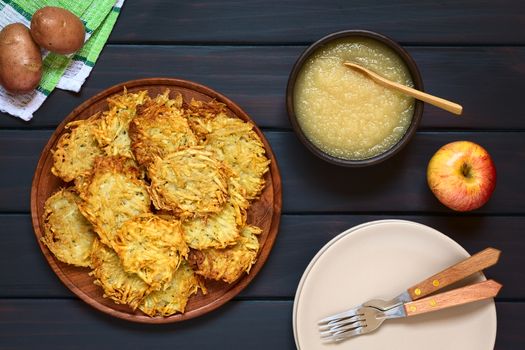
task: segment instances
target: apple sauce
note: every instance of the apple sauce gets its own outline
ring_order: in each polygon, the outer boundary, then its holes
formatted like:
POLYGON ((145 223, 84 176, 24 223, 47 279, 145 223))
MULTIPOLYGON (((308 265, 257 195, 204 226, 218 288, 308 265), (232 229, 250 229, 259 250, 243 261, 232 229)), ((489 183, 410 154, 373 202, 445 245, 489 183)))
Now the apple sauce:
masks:
POLYGON ((391 49, 382 43, 369 38, 342 38, 329 43, 321 47, 308 58, 298 75, 294 90, 294 107, 297 120, 305 136, 322 151, 334 157, 350 160, 361 160, 376 156, 390 149, 403 137, 411 122, 415 104, 414 99, 393 90, 380 86, 362 74, 342 65, 347 61, 361 65, 390 80, 413 87, 413 82, 408 69, 400 57, 391 49))

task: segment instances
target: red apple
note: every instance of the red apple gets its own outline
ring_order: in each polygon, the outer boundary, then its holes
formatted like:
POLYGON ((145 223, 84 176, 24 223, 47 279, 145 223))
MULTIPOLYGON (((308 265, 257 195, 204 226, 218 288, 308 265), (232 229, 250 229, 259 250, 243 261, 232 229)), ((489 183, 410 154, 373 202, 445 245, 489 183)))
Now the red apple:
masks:
POLYGON ((495 188, 496 182, 496 170, 492 159, 487 151, 479 145, 469 141, 457 141, 448 144, 440 148, 430 160, 427 170, 427 179, 429 187, 441 203, 450 208, 457 211, 470 211, 481 207, 489 200, 495 188))

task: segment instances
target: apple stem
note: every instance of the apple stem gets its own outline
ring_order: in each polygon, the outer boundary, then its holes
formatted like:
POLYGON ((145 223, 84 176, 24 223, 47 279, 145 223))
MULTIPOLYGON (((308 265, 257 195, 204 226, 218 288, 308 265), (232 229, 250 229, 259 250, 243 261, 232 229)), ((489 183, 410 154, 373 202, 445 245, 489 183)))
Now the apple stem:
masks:
POLYGON ((469 178, 471 174, 471 166, 465 163, 463 163, 460 170, 464 177, 469 178))

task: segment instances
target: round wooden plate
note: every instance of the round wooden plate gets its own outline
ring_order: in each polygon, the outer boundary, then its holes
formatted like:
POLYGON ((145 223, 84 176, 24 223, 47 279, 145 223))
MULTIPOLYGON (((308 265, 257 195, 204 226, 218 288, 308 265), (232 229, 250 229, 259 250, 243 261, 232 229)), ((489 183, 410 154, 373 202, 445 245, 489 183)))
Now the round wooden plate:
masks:
POLYGON ((49 264, 60 279, 69 289, 88 304, 101 311, 116 317, 132 321, 146 323, 167 323, 183 321, 205 314, 221 306, 243 290, 261 269, 269 255, 278 231, 281 209, 281 180, 277 162, 270 146, 265 137, 248 115, 237 105, 226 97, 207 87, 189 81, 165 78, 148 78, 121 83, 103 91, 85 102, 71 112, 57 128, 42 151, 32 183, 31 198, 32 221, 36 237, 42 251, 49 264), (266 186, 259 200, 253 202, 248 213, 248 222, 261 227, 263 231, 259 238, 260 248, 258 257, 249 274, 244 274, 239 280, 232 284, 210 281, 206 281, 207 295, 198 294, 189 299, 185 314, 177 314, 167 317, 149 317, 138 310, 132 311, 128 306, 115 304, 112 300, 103 297, 102 289, 93 284, 93 278, 88 275, 90 269, 71 266, 58 261, 41 240, 43 234, 42 217, 44 204, 47 198, 58 189, 67 185, 50 172, 53 162, 51 151, 64 131, 65 125, 70 121, 88 118, 95 113, 107 109, 106 98, 122 92, 125 86, 130 92, 147 89, 152 98, 166 89, 170 89, 172 98, 176 93, 180 93, 188 103, 192 99, 208 101, 214 99, 227 105, 229 114, 254 124, 254 128, 264 144, 267 157, 271 160, 270 171, 265 175, 266 186))

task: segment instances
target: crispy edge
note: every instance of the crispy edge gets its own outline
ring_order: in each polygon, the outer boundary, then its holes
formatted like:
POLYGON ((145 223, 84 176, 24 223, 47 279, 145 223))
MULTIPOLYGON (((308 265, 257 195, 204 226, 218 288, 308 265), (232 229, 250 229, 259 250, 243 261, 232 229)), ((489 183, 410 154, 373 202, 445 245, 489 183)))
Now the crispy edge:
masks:
POLYGON ((258 226, 248 225, 241 230, 241 234, 236 245, 222 249, 217 249, 213 248, 201 250, 191 250, 189 258, 190 263, 194 268, 196 273, 208 279, 221 280, 230 284, 236 281, 244 272, 249 273, 251 268, 256 261, 259 250, 259 243, 256 235, 260 234, 262 231, 258 226))
POLYGON ((184 235, 186 242, 192 249, 221 248, 236 244, 238 238, 240 234, 237 224, 237 213, 236 209, 233 205, 227 204, 220 212, 207 217, 197 217, 183 223, 184 235))
POLYGON ((218 156, 219 160, 224 161, 238 177, 238 185, 237 192, 245 197, 248 201, 253 200, 258 198, 265 186, 265 181, 264 176, 269 170, 270 161, 266 156, 266 152, 261 139, 253 129, 253 124, 242 120, 238 118, 232 118, 225 115, 220 115, 210 122, 210 132, 207 134, 205 143, 207 148, 215 149, 218 156), (251 151, 249 155, 245 154, 249 148, 251 151))
POLYGON ((144 213, 150 212, 150 200, 147 185, 141 178, 141 173, 132 159, 121 156, 108 156, 97 158, 92 172, 82 183, 77 189, 82 200, 79 206, 81 212, 92 224, 102 243, 111 246, 112 244, 111 236, 100 222, 97 212, 93 211, 91 207, 92 197, 99 195, 98 190, 93 193, 90 188, 97 176, 102 175, 108 172, 122 174, 128 178, 130 183, 132 183, 139 187, 143 187, 144 193, 147 197, 148 204, 144 208, 144 213))
POLYGON ((94 283, 102 288, 104 293, 103 296, 111 299, 118 304, 128 304, 134 311, 144 298, 150 291, 149 286, 141 279, 137 275, 126 273, 123 269, 117 254, 110 248, 103 244, 99 240, 95 240, 93 244, 91 256, 93 270, 89 274, 95 278, 94 283), (118 279, 119 283, 115 284, 117 272, 122 279, 118 279), (111 274, 107 273, 106 269, 111 269, 111 274))
POLYGON ((91 263, 90 255, 93 242, 96 238, 96 236, 91 225, 83 216, 78 208, 80 198, 68 188, 64 188, 59 190, 49 197, 45 202, 43 218, 44 234, 41 240, 55 256, 59 260, 65 263, 82 267, 89 267, 91 263), (78 219, 80 220, 79 225, 83 225, 85 229, 84 232, 68 232, 76 237, 64 237, 62 230, 71 231, 73 227, 56 227, 51 221, 51 215, 57 215, 59 220, 65 218, 58 213, 55 213, 51 207, 51 202, 59 197, 63 197, 70 205, 76 206, 73 210, 77 211, 78 219), (64 251, 69 247, 63 246, 63 239, 56 240, 56 236, 66 238, 86 239, 90 241, 88 244, 89 249, 85 251, 84 257, 77 261, 73 253, 64 251))
POLYGON ((199 288, 203 294, 207 293, 206 289, 201 279, 194 272, 186 261, 183 262, 175 272, 173 277, 167 289, 163 291, 156 291, 151 293, 145 297, 139 306, 140 310, 151 317, 160 316, 166 317, 179 312, 184 314, 188 300, 191 296, 197 293, 199 288))
POLYGON ((124 223, 117 233, 113 246, 121 261, 123 267, 126 272, 135 273, 147 283, 154 290, 165 289, 171 280, 173 274, 183 259, 187 258, 189 249, 185 242, 181 223, 177 220, 170 220, 151 214, 143 214, 124 223), (132 244, 138 244, 142 250, 128 249, 132 244), (153 257, 151 252, 156 252, 153 257))
POLYGON ((187 219, 196 216, 206 216, 218 212, 223 208, 227 201, 227 173, 223 164, 217 160, 212 152, 206 151, 201 147, 192 147, 171 154, 163 158, 157 157, 148 169, 149 177, 151 181, 149 192, 153 203, 156 209, 171 211, 178 215, 183 219, 187 219), (182 167, 188 164, 185 160, 191 157, 197 161, 191 164, 193 172, 203 173, 203 169, 208 169, 209 178, 206 182, 200 185, 200 189, 209 189, 211 185, 214 188, 209 199, 204 206, 203 201, 203 194, 201 193, 190 195, 186 185, 192 179, 179 179, 179 182, 184 181, 184 187, 178 186, 176 193, 172 193, 164 186, 169 183, 174 184, 164 177, 166 166, 170 171, 180 173, 183 171, 182 167))
POLYGON ((131 141, 129 135, 129 125, 136 113, 137 108, 150 99, 147 90, 142 90, 135 93, 129 93, 125 87, 122 93, 107 98, 108 109, 103 112, 99 122, 94 128, 93 133, 97 141, 107 156, 115 156, 119 155, 131 158, 133 158, 133 154, 131 148, 131 141))
POLYGON ((183 143, 175 148, 178 150, 197 145, 197 139, 189 125, 182 108, 183 101, 180 93, 173 99, 169 99, 169 89, 162 94, 147 102, 138 109, 137 114, 132 120, 130 124, 129 132, 131 140, 131 147, 135 156, 139 164, 146 166, 154 161, 154 157, 163 157, 174 150, 167 150, 166 144, 156 142, 149 133, 150 128, 160 128, 163 132, 170 131, 170 136, 165 139, 173 143, 178 142, 183 143), (177 133, 179 137, 173 137, 177 133))
POLYGON ((91 170, 93 163, 97 156, 103 155, 103 151, 99 146, 92 132, 92 130, 99 121, 100 113, 97 113, 87 119, 73 121, 67 124, 65 127, 66 132, 60 137, 55 147, 51 152, 53 156, 53 165, 51 169, 52 173, 66 182, 69 182, 81 176, 86 176, 91 170), (70 157, 74 157, 76 153, 70 150, 66 151, 73 142, 75 135, 81 131, 85 131, 91 136, 92 140, 97 146, 92 149, 97 152, 93 156, 82 160, 87 162, 87 166, 81 167, 81 170, 74 171, 66 170, 62 165, 62 163, 66 163, 66 159, 70 157), (87 130, 82 129, 87 128, 87 130))

